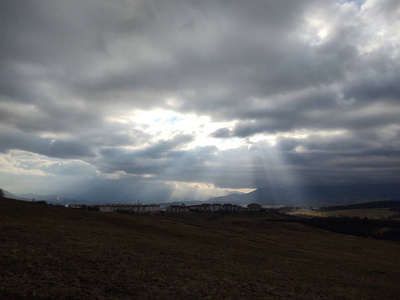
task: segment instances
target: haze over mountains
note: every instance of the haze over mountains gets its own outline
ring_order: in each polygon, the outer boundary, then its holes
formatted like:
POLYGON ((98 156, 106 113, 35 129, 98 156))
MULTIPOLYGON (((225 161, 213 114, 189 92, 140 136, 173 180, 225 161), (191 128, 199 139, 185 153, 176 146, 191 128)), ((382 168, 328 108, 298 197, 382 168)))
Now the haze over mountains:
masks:
POLYGON ((15 195, 5 190, 5 197, 28 201, 37 200, 44 200, 51 203, 64 205, 74 203, 135 203, 139 202, 144 203, 196 204, 205 202, 212 203, 228 203, 245 205, 254 202, 261 203, 266 206, 316 206, 314 207, 342 204, 349 204, 377 200, 400 199, 400 186, 393 184, 380 185, 354 185, 332 186, 315 186, 298 188, 280 186, 274 187, 263 187, 255 190, 249 193, 234 193, 224 196, 212 197, 205 200, 201 200, 194 198, 176 198, 164 199, 160 198, 146 199, 134 194, 126 195, 123 197, 115 197, 111 194, 102 195, 98 194, 73 197, 66 195, 55 195, 21 194, 15 195))

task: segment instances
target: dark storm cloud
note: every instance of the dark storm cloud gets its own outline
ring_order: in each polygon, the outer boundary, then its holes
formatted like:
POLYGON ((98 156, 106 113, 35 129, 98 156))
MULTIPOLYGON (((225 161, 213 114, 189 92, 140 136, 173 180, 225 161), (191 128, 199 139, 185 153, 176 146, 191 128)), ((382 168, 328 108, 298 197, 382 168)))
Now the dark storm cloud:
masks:
POLYGON ((217 138, 227 138, 233 135, 232 134, 232 133, 230 129, 226 128, 221 128, 217 130, 212 133, 211 136, 217 138))
POLYGON ((133 150, 117 148, 102 149, 100 153, 101 157, 97 164, 102 171, 108 173, 119 171, 123 171, 129 174, 147 174, 157 177, 161 174, 167 173, 175 178, 170 179, 185 181, 193 179, 194 174, 198 173, 203 166, 208 163, 217 149, 214 147, 202 147, 189 150, 179 150, 175 148, 185 145, 194 138, 183 134, 182 136, 176 136, 173 140, 161 141, 139 150, 133 150))
MULTIPOLYGON (((311 3, 296 3, 289 1, 270 3, 249 2, 244 6, 240 1, 229 5, 223 2, 206 2, 156 1, 152 3, 139 1, 129 4, 101 2, 69 4, 58 2, 37 1, 17 4, 7 3, 4 8, 4 24, 2 31, 2 39, 5 59, 40 68, 56 80, 56 85, 70 89, 76 88, 89 99, 104 100, 115 94, 124 99, 124 91, 137 92, 156 91, 157 96, 151 101, 158 104, 162 93, 183 94, 186 89, 203 89, 202 93, 187 101, 184 106, 188 109, 201 109, 208 111, 215 106, 223 107, 232 99, 232 95, 244 90, 236 96, 236 102, 252 94, 256 95, 300 87, 308 76, 292 73, 293 68, 314 77, 308 79, 316 81, 325 77, 320 74, 316 77, 308 62, 312 57, 304 57, 304 46, 298 44, 296 38, 290 35, 290 31, 302 22, 302 14, 311 3), (98 71, 97 64, 108 64, 108 69, 98 71), (115 64, 124 63, 127 68, 114 68, 113 59, 115 64), (124 41, 128 41, 127 48, 120 50, 124 41), (214 94, 218 86, 223 95, 214 94), (248 78, 243 81, 243 74, 248 78)), ((19 75, 27 87, 36 76, 19 75)), ((136 105, 147 106, 149 101, 134 100, 136 105)), ((321 69, 317 62, 312 68, 321 69)))
MULTIPOLYGON (((104 94, 115 95, 124 100, 127 92, 137 94, 135 105, 160 104, 162 95, 174 95, 184 99, 181 109, 212 114, 219 118, 244 117, 240 112, 253 97, 262 97, 328 83, 341 78, 349 63, 353 61, 356 54, 354 45, 343 43, 345 33, 339 33, 332 37, 330 42, 318 48, 311 48, 295 35, 295 30, 304 25, 304 17, 300 14, 307 10, 307 6, 315 3, 296 3, 288 1, 269 3, 249 2, 245 5, 238 3, 228 6, 219 2, 196 4, 187 2, 179 7, 174 1, 169 1, 152 8, 158 19, 139 34, 135 32, 127 38, 134 44, 132 51, 135 55, 126 54, 124 61, 128 67, 117 70, 111 70, 98 76, 84 77, 77 85, 80 91, 104 98, 104 94), (151 102, 139 100, 146 98, 143 94, 153 94, 151 102), (147 51, 154 54, 151 61, 144 55, 147 51), (177 12, 173 7, 187 13, 176 16, 177 12), (136 57, 142 57, 143 61, 136 62, 136 57)), ((114 46, 109 45, 110 52, 114 46)))
POLYGON ((160 141, 156 144, 144 149, 140 151, 140 156, 143 157, 158 158, 176 148, 180 146, 183 146, 190 142, 194 140, 194 137, 189 135, 178 135, 169 140, 160 141))
POLYGON ((394 183, 398 182, 400 174, 400 164, 398 158, 400 154, 399 142, 396 140, 386 139, 377 134, 368 134, 368 137, 349 133, 336 136, 310 136, 305 139, 281 139, 277 145, 281 150, 282 158, 285 162, 285 165, 301 176, 307 182, 313 182, 313 184, 338 182, 345 183, 354 183, 367 181, 378 183, 394 183), (301 147, 301 151, 296 151, 296 147, 301 147))
MULTIPOLYGON (((400 178, 398 166, 400 129, 400 96, 399 21, 400 3, 394 0, 340 1, 184 1, 177 0, 159 1, 6 1, 0 5, 0 152, 17 149, 58 158, 79 158, 83 164, 106 175, 123 172, 128 176, 150 175, 167 195, 170 188, 160 183, 164 180, 213 183, 221 187, 253 187, 264 178, 276 183, 293 180, 287 173, 308 182, 370 179, 395 180, 400 178), (209 116, 214 122, 225 121, 235 123, 215 130, 209 137, 222 141, 237 138, 244 140, 248 145, 222 151, 211 145, 188 147, 197 138, 196 133, 173 132, 169 137, 157 137, 161 133, 135 121, 134 110, 158 108, 209 116), (250 139, 261 134, 276 134, 276 146, 250 139)), ((74 172, 66 166, 58 174, 74 172)), ((115 183, 110 183, 110 190, 116 188, 115 183)), ((147 185, 137 184, 148 191, 147 185)))
POLYGON ((95 155, 89 147, 79 141, 73 140, 56 140, 49 138, 43 138, 29 134, 20 131, 6 128, 9 130, 0 130, 0 151, 5 152, 12 149, 18 149, 53 157, 63 158, 88 157, 94 157, 95 155))
POLYGON ((362 102, 367 101, 369 102, 378 99, 385 101, 398 103, 397 102, 400 97, 400 74, 393 73, 395 74, 386 74, 379 76, 373 77, 361 78, 356 82, 351 85, 349 85, 343 90, 345 98, 349 99, 353 99, 362 102))

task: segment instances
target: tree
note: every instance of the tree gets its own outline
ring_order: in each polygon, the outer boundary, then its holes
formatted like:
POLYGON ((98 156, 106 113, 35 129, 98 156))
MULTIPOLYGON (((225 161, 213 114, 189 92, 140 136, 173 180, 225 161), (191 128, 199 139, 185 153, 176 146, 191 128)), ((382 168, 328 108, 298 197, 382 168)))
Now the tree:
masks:
POLYGON ((5 197, 5 193, 4 193, 3 189, 0 189, 0 198, 4 198, 5 197))

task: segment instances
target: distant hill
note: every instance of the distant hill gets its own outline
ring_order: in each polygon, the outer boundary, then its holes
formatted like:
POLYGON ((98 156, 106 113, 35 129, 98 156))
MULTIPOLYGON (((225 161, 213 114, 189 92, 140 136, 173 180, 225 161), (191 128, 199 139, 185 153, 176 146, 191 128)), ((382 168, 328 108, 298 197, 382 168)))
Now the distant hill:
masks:
POLYGON ((56 203, 60 198, 59 196, 55 195, 43 195, 31 193, 27 193, 23 194, 18 194, 18 197, 21 198, 28 200, 30 200, 30 201, 34 199, 37 200, 43 200, 56 203))
POLYGON ((296 198, 292 190, 287 188, 281 187, 275 187, 271 188, 264 188, 258 189, 249 193, 242 193, 244 194, 236 193, 230 194, 230 195, 211 198, 205 202, 214 203, 229 203, 233 204, 246 205, 253 202, 261 203, 267 206, 273 206, 292 205, 302 200, 296 198))
POLYGON ((261 187, 249 193, 233 193, 226 196, 214 197, 204 201, 189 198, 181 199, 170 199, 170 202, 164 203, 167 199, 160 195, 152 197, 145 196, 134 191, 128 191, 121 194, 117 185, 110 190, 99 189, 91 189, 85 193, 80 195, 75 198, 70 197, 66 198, 60 195, 42 195, 30 193, 26 194, 13 194, 7 191, 4 191, 7 198, 29 201, 36 200, 44 200, 50 203, 63 205, 77 203, 90 204, 110 202, 115 203, 136 203, 138 198, 147 203, 153 199, 152 203, 159 203, 163 207, 170 205, 179 205, 183 203, 187 205, 191 205, 203 203, 228 203, 242 205, 246 205, 253 202, 260 203, 267 207, 285 206, 314 207, 323 207, 347 205, 374 201, 394 199, 400 199, 400 184, 360 184, 356 185, 324 186, 293 187, 283 186, 275 186, 261 187))
POLYGON ((26 199, 13 194, 12 193, 7 191, 3 189, 5 199, 6 198, 12 199, 23 200, 28 200, 26 199))
POLYGON ((341 210, 358 209, 362 209, 383 208, 387 208, 396 207, 400 206, 400 200, 389 200, 385 201, 378 201, 363 203, 348 205, 344 205, 328 207, 322 207, 321 210, 341 210))
POLYGON ((316 207, 323 206, 348 205, 362 202, 382 200, 393 199, 400 199, 400 185, 393 184, 369 185, 360 185, 323 186, 293 187, 274 186, 268 187, 262 187, 252 192, 244 194, 232 194, 227 196, 211 198, 206 202, 214 202, 238 204, 248 204, 252 202, 256 202, 261 203, 265 206, 312 206, 316 207))
POLYGON ((205 203, 204 201, 196 200, 184 200, 180 201, 176 201, 170 202, 160 203, 160 207, 163 208, 164 208, 171 205, 183 205, 181 204, 190 205, 196 205, 200 204, 205 203))
POLYGON ((250 193, 233 193, 226 196, 222 196, 216 197, 211 198, 206 201, 208 203, 223 203, 240 204, 244 204, 248 202, 249 200, 247 199, 249 194, 250 193))
POLYGON ((31 200, 40 201, 45 201, 49 203, 63 205, 74 203, 81 203, 78 200, 65 198, 57 195, 43 195, 31 193, 19 194, 14 194, 10 192, 3 189, 4 194, 5 198, 20 200, 25 201, 33 201, 31 200))

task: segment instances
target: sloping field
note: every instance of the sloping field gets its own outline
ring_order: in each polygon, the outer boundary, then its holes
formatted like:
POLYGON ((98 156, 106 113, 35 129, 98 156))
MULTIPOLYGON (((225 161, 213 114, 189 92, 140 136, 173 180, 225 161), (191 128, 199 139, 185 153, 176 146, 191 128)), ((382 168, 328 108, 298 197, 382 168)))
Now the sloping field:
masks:
POLYGON ((155 216, 132 216, 113 213, 86 212, 57 207, 4 199, 0 199, 0 299, 228 299, 398 299, 400 292, 400 243, 369 239, 332 233, 297 223, 279 221, 266 214, 257 217, 206 215, 194 215, 179 217, 155 216))
POLYGON ((325 210, 327 211, 322 210, 318 211, 314 210, 298 210, 287 214, 297 215, 299 214, 304 215, 324 217, 356 217, 381 220, 379 219, 387 219, 400 220, 400 216, 399 212, 392 211, 388 208, 367 208, 363 209, 355 209, 333 210, 325 210))

